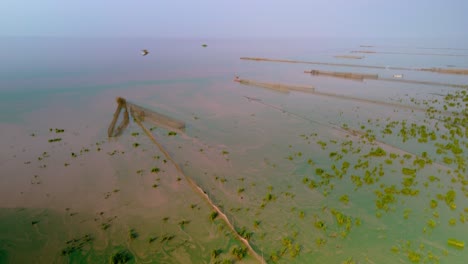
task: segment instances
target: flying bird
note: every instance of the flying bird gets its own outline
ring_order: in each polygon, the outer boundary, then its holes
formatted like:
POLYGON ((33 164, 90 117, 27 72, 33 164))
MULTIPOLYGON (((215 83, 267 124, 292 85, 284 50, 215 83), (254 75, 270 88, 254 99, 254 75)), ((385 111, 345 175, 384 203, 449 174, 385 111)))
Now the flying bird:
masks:
POLYGON ((202 47, 206 48, 208 45, 206 44, 202 44, 202 47))
POLYGON ((144 56, 145 56, 149 54, 149 51, 145 49, 144 48, 141 52, 141 55, 144 56))

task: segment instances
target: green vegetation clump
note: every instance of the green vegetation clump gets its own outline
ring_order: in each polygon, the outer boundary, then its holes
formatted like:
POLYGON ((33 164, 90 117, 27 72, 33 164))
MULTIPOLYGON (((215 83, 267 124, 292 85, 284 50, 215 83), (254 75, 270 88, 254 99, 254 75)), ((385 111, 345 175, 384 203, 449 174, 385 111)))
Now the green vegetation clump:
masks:
POLYGON ((213 211, 210 215, 210 220, 213 221, 217 218, 218 214, 218 212, 217 211, 213 211))
POLYGON ((132 228, 132 229, 129 230, 129 237, 132 241, 133 240, 139 237, 139 235, 136 230, 132 228))
POLYGON ((416 169, 412 169, 404 167, 402 169, 402 173, 405 175, 411 175, 411 176, 416 174, 416 169))
POLYGON ((372 150, 364 157, 374 156, 372 157, 383 157, 387 155, 386 151, 379 147, 376 148, 378 149, 372 150))
POLYGON ((421 254, 417 252, 413 251, 409 251, 407 256, 409 260, 413 262, 414 263, 419 263, 421 259, 421 254))
POLYGON ((84 247, 90 244, 94 241, 94 238, 90 235, 88 234, 82 237, 73 239, 66 242, 66 247, 61 251, 61 255, 63 256, 70 255, 76 252, 81 252, 84 247))
POLYGON ((186 226, 185 225, 190 223, 192 221, 188 220, 183 220, 179 222, 178 224, 182 229, 186 226))
POLYGON ((243 259, 247 254, 247 248, 243 247, 239 247, 235 246, 231 251, 231 254, 237 258, 239 260, 243 259))
POLYGON ((316 222, 315 220, 314 226, 319 229, 326 230, 326 225, 323 221, 319 220, 317 220, 316 222))
POLYGON ((168 242, 175 238, 175 235, 170 235, 166 234, 161 238, 161 242, 168 242))
POLYGON ((219 256, 223 251, 222 249, 214 249, 216 250, 212 250, 211 255, 212 258, 218 258, 219 256))
POLYGON ((349 202, 349 196, 347 195, 343 195, 340 197, 340 201, 344 203, 344 204, 348 204, 349 202))
POLYGON ((464 248, 465 243, 462 241, 456 239, 450 238, 452 239, 448 239, 447 244, 448 242, 448 245, 461 249, 465 249, 464 248))
POLYGON ((248 232, 246 228, 247 227, 243 227, 239 230, 236 230, 239 235, 247 240, 250 240, 254 233, 252 232, 248 232))
POLYGON ((317 246, 321 246, 326 244, 327 241, 325 239, 321 238, 316 238, 316 239, 315 241, 317 246))
POLYGON ((123 264, 128 262, 132 260, 133 258, 133 256, 130 251, 126 250, 120 250, 120 251, 111 256, 110 261, 111 264, 123 264))
POLYGON ((446 194, 444 198, 444 199, 446 203, 452 210, 456 209, 455 200, 456 196, 456 192, 453 190, 448 190, 446 194))

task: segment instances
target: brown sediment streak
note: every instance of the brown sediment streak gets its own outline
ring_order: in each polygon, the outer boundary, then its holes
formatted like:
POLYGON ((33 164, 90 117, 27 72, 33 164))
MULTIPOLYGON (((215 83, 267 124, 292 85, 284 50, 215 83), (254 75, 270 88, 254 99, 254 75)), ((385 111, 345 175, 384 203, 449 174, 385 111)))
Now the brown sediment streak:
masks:
POLYGON ((193 190, 201 196, 207 203, 211 207, 217 212, 219 217, 223 219, 226 224, 231 230, 238 240, 246 246, 250 254, 254 257, 261 263, 266 263, 262 256, 259 255, 251 246, 248 240, 244 238, 236 231, 234 226, 231 223, 228 218, 219 207, 214 204, 214 203, 203 189, 197 185, 195 181, 185 174, 182 169, 170 155, 165 149, 156 139, 153 135, 141 122, 142 120, 139 119, 138 116, 134 116, 136 122, 150 139, 159 149, 163 153, 167 160, 171 162, 178 172, 181 175, 185 178, 193 190))
POLYGON ((401 55, 414 55, 433 56, 443 56, 462 57, 468 57, 468 55, 466 54, 455 54, 435 53, 420 53, 400 52, 388 52, 378 51, 358 50, 353 50, 355 51, 351 51, 351 53, 355 53, 374 54, 382 54, 401 55))
POLYGON ((309 71, 304 71, 304 73, 315 75, 323 75, 341 78, 360 80, 366 80, 366 79, 386 81, 392 82, 396 82, 414 84, 428 85, 435 86, 440 86, 456 88, 468 89, 468 85, 455 84, 435 82, 425 81, 414 80, 385 78, 381 78, 376 74, 363 74, 359 73, 341 72, 322 71, 318 70, 311 70, 309 71))
POLYGON ((269 62, 294 63, 300 64, 304 64, 323 65, 330 66, 353 67, 361 68, 380 69, 398 70, 409 71, 424 71, 445 74, 457 74, 468 75, 468 69, 452 68, 411 68, 405 67, 385 66, 365 65, 353 64, 337 63, 317 62, 301 61, 297 60, 275 59, 266 58, 250 57, 242 57, 239 59, 244 60, 260 61, 269 62))

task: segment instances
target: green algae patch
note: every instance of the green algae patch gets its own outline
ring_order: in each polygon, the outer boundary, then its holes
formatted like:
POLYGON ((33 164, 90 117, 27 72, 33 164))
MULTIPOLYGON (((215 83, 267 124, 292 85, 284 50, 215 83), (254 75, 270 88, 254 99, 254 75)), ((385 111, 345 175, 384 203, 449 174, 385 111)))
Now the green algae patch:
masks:
POLYGON ((125 249, 126 250, 121 250, 117 252, 110 257, 109 263, 112 264, 122 264, 130 262, 134 258, 131 252, 125 249))
POLYGON ((408 167, 403 167, 401 171, 404 175, 408 175, 412 176, 415 175, 417 170, 416 169, 406 168, 408 167))
POLYGON ((342 195, 339 200, 346 205, 349 203, 349 196, 347 195, 342 195))
POLYGON ((94 239, 91 235, 90 236, 89 234, 82 237, 69 240, 66 243, 67 246, 61 251, 61 255, 64 256, 70 255, 77 252, 81 252, 84 248, 88 247, 89 248, 94 239))
POLYGON ((244 247, 236 246, 231 250, 231 254, 239 260, 241 260, 247 255, 248 249, 244 247))
POLYGON ((465 243, 462 241, 455 239, 452 238, 447 240, 447 244, 453 247, 455 247, 459 249, 464 249, 465 243))
POLYGON ((376 148, 378 149, 372 150, 364 157, 383 157, 387 155, 386 151, 380 147, 376 148))

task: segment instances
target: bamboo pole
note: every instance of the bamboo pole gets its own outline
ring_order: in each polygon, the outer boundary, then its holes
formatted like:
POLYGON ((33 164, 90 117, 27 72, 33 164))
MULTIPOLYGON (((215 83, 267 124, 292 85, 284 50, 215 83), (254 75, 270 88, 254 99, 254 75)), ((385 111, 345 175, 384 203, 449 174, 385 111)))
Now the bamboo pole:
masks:
POLYGON ((454 68, 446 69, 448 68, 415 68, 384 66, 365 65, 337 63, 317 62, 302 61, 296 60, 274 59, 267 58, 249 57, 242 57, 239 59, 244 60, 260 61, 269 62, 292 63, 303 64, 324 65, 329 66, 352 67, 362 68, 379 69, 399 70, 410 71, 424 71, 445 74, 459 74, 468 75, 468 69, 454 68))
POLYGON ((333 66, 354 67, 366 68, 379 69, 386 69, 386 67, 382 66, 375 66, 361 65, 353 64, 337 63, 317 62, 312 62, 295 60, 277 59, 264 58, 252 57, 242 57, 239 59, 244 60, 260 61, 267 62, 275 62, 288 63, 307 64, 322 65, 333 66))
POLYGON ((122 98, 118 97, 116 100, 118 105, 115 112, 114 113, 111 123, 108 128, 108 137, 115 137, 119 136, 128 125, 129 123, 129 116, 127 108, 126 100, 122 98), (123 108, 125 110, 122 123, 118 126, 115 133, 114 132, 115 127, 119 116, 123 108))

